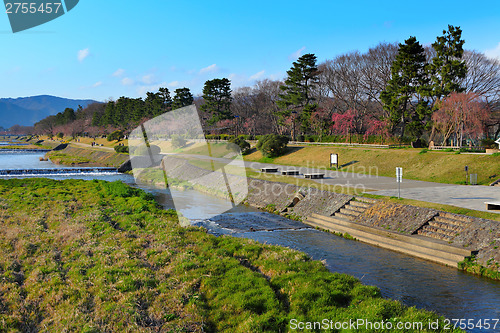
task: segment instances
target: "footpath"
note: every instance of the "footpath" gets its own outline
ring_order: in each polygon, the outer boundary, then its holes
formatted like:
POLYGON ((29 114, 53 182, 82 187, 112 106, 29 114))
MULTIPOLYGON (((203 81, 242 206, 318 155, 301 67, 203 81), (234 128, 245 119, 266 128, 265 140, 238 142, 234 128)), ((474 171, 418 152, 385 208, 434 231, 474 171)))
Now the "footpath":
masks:
MULTIPOLYGON (((403 176, 403 181, 400 185, 402 198, 449 205, 482 211, 487 211, 484 201, 500 201, 500 187, 488 186, 471 186, 446 184, 404 179, 403 176)), ((273 164, 253 162, 245 162, 246 166, 254 169, 269 168, 277 168, 281 171, 290 170, 299 170, 300 175, 290 177, 303 177, 303 174, 310 173, 321 173, 325 174, 324 179, 313 179, 313 181, 323 184, 363 188, 367 192, 371 194, 387 196, 398 196, 398 185, 395 178, 370 175, 339 171, 300 167, 286 166, 273 164)), ((499 213, 500 211, 488 211, 499 213)))

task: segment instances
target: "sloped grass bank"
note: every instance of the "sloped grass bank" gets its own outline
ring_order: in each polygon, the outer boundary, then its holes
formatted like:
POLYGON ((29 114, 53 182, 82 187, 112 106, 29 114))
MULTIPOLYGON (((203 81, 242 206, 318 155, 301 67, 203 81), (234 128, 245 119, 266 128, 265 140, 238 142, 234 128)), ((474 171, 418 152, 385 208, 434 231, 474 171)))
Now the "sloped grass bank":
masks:
POLYGON ((395 167, 402 167, 404 171, 404 178, 409 179, 452 184, 463 184, 465 180, 464 166, 469 166, 469 173, 478 174, 478 184, 487 185, 500 178, 500 155, 471 154, 439 151, 428 151, 424 149, 414 149, 410 148, 398 149, 352 148, 333 146, 315 146, 297 147, 291 146, 288 154, 274 159, 264 158, 261 153, 257 151, 245 156, 245 160, 286 165, 329 168, 330 154, 334 153, 339 155, 339 166, 345 165, 344 171, 391 177, 395 177, 395 167))
POLYGON ((68 146, 64 149, 59 151, 52 151, 47 153, 46 156, 55 164, 88 166, 101 166, 118 168, 129 159, 129 155, 115 153, 110 151, 105 151, 89 148, 84 148, 68 146))
POLYGON ((161 332, 169 331, 216 332, 287 332, 291 319, 307 321, 363 319, 373 321, 429 322, 438 318, 435 314, 403 306, 399 302, 382 299, 377 288, 363 285, 351 276, 329 272, 321 262, 311 260, 306 254, 290 249, 260 244, 253 241, 228 237, 215 237, 198 228, 181 228, 174 212, 160 210, 150 195, 117 182, 70 180, 23 179, 19 180, 0 180, 0 332, 31 331, 48 332, 67 331, 90 332, 161 332))

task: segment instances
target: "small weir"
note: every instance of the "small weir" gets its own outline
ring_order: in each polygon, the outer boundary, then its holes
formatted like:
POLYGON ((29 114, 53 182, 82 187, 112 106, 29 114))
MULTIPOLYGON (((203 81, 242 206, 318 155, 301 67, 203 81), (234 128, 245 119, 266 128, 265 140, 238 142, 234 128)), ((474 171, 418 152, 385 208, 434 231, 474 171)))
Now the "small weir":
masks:
POLYGON ((52 150, 46 149, 26 149, 22 148, 24 149, 0 149, 0 153, 9 154, 15 153, 19 154, 34 153, 45 153, 50 151, 52 150))
POLYGON ((54 168, 32 169, 6 169, 0 170, 0 177, 28 177, 51 176, 58 176, 65 175, 69 176, 78 175, 109 175, 118 174, 118 170, 116 168, 106 167, 77 167, 75 168, 54 168))

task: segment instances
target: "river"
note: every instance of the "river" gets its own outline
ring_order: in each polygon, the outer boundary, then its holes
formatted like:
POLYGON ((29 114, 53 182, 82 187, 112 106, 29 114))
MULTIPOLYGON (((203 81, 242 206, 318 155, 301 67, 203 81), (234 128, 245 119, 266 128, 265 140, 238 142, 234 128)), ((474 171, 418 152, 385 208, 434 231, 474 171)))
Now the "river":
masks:
MULTIPOLYGON (((206 218, 228 203, 217 198, 194 191, 186 191, 176 191, 176 205, 183 204, 182 214, 196 223, 205 226, 215 234, 228 234, 238 237, 250 238, 263 243, 285 246, 306 252, 314 259, 323 260, 331 271, 345 273, 355 276, 365 284, 374 285, 380 288, 383 296, 400 301, 407 305, 434 311, 450 319, 472 319, 474 323, 487 319, 500 319, 500 282, 474 276, 448 267, 358 242, 349 240, 302 226, 298 230, 286 229, 275 231, 246 231, 255 219, 269 220, 271 224, 284 222, 296 226, 297 222, 287 220, 277 216, 259 211, 251 207, 239 206, 213 220, 224 221, 224 229, 206 218)), ((19 153, 0 153, 0 169, 29 168, 52 168, 56 166, 50 162, 40 162, 39 159, 44 153, 19 153)), ((115 175, 89 175, 71 176, 71 178, 117 180, 134 185, 134 178, 129 175, 119 174, 115 175)), ((147 191, 153 192, 158 201, 166 208, 173 208, 169 190, 155 190, 143 188, 147 191)), ((500 321, 496 330, 473 329, 469 332, 500 332, 500 321)), ((61 179, 68 178, 64 176, 54 176, 48 178, 61 179)))

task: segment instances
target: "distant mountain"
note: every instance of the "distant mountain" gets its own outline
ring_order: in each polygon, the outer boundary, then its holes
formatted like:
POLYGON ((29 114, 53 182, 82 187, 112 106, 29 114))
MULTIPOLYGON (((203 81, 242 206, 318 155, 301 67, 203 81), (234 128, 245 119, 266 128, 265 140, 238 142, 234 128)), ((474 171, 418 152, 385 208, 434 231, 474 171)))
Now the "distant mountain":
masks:
POLYGON ((14 125, 31 126, 37 122, 49 116, 62 112, 67 108, 72 108, 76 111, 79 105, 83 107, 95 102, 94 100, 81 100, 69 99, 47 95, 42 95, 38 96, 27 97, 12 99, 14 98, 0 98, 0 127, 9 128, 14 125))

